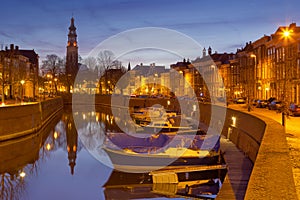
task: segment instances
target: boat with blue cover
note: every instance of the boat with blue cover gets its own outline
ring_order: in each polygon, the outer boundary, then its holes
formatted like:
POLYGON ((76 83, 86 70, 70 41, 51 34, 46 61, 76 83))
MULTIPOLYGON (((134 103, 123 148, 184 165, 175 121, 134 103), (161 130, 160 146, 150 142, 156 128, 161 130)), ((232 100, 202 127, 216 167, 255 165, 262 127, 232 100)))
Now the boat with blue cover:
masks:
POLYGON ((121 170, 153 170, 167 166, 192 165, 212 165, 217 164, 220 160, 220 135, 203 135, 181 134, 165 134, 163 133, 155 134, 145 137, 145 134, 139 134, 131 135, 124 133, 107 133, 107 136, 105 144, 103 148, 110 158, 115 168, 121 170))

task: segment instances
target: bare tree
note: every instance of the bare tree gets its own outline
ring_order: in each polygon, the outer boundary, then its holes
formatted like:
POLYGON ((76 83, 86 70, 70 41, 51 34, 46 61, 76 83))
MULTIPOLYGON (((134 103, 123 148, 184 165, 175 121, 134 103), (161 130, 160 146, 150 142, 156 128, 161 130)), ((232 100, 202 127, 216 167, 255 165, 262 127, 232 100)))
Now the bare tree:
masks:
MULTIPOLYGON (((53 82, 53 80, 57 80, 57 78, 62 71, 64 66, 64 59, 61 58, 55 54, 50 54, 52 55, 47 55, 45 60, 42 61, 42 67, 41 69, 44 74, 49 74, 53 82)), ((54 81, 54 85, 56 94, 57 94, 57 81, 54 81)))
POLYGON ((58 56, 54 54, 51 54, 46 56, 46 60, 43 60, 42 63, 42 68, 41 68, 44 73, 50 73, 54 78, 55 74, 59 74, 62 70, 64 65, 64 63, 63 59, 58 56))
MULTIPOLYGON (((107 73, 104 73, 113 67, 114 56, 113 52, 112 52, 108 50, 100 51, 97 57, 97 59, 99 66, 100 76, 104 75, 104 84, 105 88, 108 88, 108 80, 107 73)), ((102 91, 102 85, 100 81, 100 91, 102 91)))
POLYGON ((88 66, 89 69, 95 69, 97 66, 97 59, 93 57, 88 57, 84 59, 83 58, 83 63, 88 66))
POLYGON ((113 66, 114 56, 113 52, 112 52, 108 50, 104 50, 104 51, 99 52, 97 59, 100 69, 103 69, 100 71, 104 71, 103 72, 107 70, 112 68, 113 66))

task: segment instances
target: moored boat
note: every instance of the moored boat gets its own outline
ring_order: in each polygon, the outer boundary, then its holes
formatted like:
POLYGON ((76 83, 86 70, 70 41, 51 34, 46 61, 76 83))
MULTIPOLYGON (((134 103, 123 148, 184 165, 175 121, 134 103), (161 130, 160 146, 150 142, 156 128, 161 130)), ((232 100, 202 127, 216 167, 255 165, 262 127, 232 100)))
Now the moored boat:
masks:
POLYGON ((116 170, 129 171, 133 170, 142 171, 150 171, 162 168, 166 166, 193 165, 210 165, 217 164, 220 160, 220 149, 219 151, 220 144, 219 135, 213 135, 210 136, 206 135, 167 135, 163 133, 149 136, 145 138, 145 135, 137 135, 133 136, 122 133, 109 133, 104 147, 103 148, 110 158, 116 170))
POLYGON ((148 107, 146 108, 141 108, 134 110, 135 111, 131 113, 132 120, 133 119, 136 124, 144 126, 149 124, 153 121, 167 120, 170 116, 171 117, 177 116, 177 113, 173 112, 170 112, 166 110, 162 107, 148 107))

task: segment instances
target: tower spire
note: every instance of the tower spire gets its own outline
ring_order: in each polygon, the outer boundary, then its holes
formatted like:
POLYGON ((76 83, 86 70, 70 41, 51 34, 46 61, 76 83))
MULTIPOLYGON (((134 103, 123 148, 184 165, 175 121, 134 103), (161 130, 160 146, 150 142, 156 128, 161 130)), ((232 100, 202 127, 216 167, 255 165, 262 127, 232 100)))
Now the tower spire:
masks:
POLYGON ((126 71, 130 71, 131 70, 131 66, 129 61, 128 66, 128 70, 126 71))
POLYGON ((71 89, 71 84, 72 86, 78 71, 78 51, 77 38, 76 29, 74 21, 75 21, 73 16, 72 15, 71 22, 69 28, 68 39, 67 46, 66 65, 66 75, 71 79, 69 80, 68 81, 68 90, 70 93, 71 89))
MULTIPOLYGON (((69 28, 70 31, 76 31, 76 28, 74 24, 74 17, 72 16, 71 20, 71 24, 69 28)), ((76 32, 75 33, 76 35, 76 32)))

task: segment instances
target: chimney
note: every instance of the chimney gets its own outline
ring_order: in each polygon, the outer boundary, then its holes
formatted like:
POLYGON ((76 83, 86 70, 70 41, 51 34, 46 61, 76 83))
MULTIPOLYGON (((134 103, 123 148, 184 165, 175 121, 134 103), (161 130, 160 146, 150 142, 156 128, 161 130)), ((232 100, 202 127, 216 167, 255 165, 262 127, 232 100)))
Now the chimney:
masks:
POLYGON ((291 23, 289 27, 289 29, 296 28, 296 23, 291 23))
POLYGON ((18 51, 19 50, 19 46, 15 46, 15 50, 18 51))
POLYGON ((13 51, 14 49, 14 44, 10 44, 10 50, 13 51))
POLYGON ((208 52, 208 54, 211 55, 212 53, 212 49, 209 45, 208 52))

